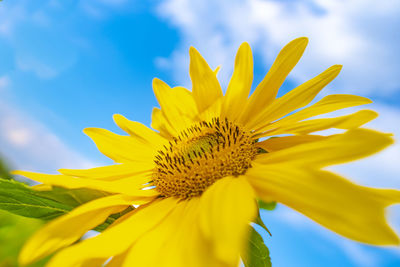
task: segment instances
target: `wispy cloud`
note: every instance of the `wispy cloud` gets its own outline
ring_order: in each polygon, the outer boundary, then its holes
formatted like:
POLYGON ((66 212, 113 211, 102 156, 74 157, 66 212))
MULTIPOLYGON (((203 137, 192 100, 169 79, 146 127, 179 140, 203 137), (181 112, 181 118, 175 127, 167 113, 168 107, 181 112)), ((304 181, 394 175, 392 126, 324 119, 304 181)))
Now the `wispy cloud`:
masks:
POLYGON ((112 6, 120 6, 125 4, 129 1, 127 0, 98 0, 93 2, 96 2, 101 3, 105 5, 112 6))
POLYGON ((94 163, 69 147, 58 138, 54 133, 39 122, 32 119, 26 114, 12 108, 6 106, 0 102, 0 114, 1 118, 0 125, 0 145, 2 155, 6 157, 11 166, 15 168, 36 171, 49 172, 53 172, 59 168, 85 168, 94 167, 94 163))
POLYGON ((2 75, 4 76, 0 76, 0 94, 1 92, 6 90, 10 83, 10 80, 8 76, 6 75, 2 75))
MULTIPOLYGON (((26 169, 31 170, 49 172, 65 166, 76 168, 94 166, 91 161, 68 146, 53 132, 37 119, 30 116, 27 112, 13 104, 12 99, 13 91, 11 79, 12 75, 0 75, 0 153, 9 163, 14 168, 26 169)), ((8 1, 1 2, 0 13, 0 43, 9 49, 0 53, 8 53, 6 57, 14 60, 14 64, 10 65, 2 61, 2 67, 6 69, 8 73, 14 74, 19 71, 26 72, 33 72, 38 78, 45 79, 53 78, 62 71, 71 66, 75 60, 74 53, 67 49, 62 52, 54 51, 63 42, 56 38, 52 38, 52 44, 31 33, 32 26, 35 30, 46 28, 53 22, 46 12, 53 8, 59 8, 57 1, 48 1, 35 5, 30 5, 28 1, 22 0, 18 2, 8 1), (56 53, 57 57, 51 57, 56 53)))
MULTIPOLYGON (((11 103, 5 93, 0 91, 0 150, 1 156, 5 156, 9 164, 14 168, 36 171, 49 172, 53 172, 59 168, 69 167, 72 168, 84 168, 93 167, 95 164, 89 159, 72 149, 67 145, 54 133, 39 121, 11 103)), ((0 85, 2 80, 9 79, 8 78, 0 78, 0 85)), ((7 90, 8 94, 12 92, 7 90)))
POLYGON ((28 72, 30 71, 37 75, 40 78, 45 79, 49 79, 55 77, 58 73, 58 71, 52 67, 43 62, 38 59, 31 56, 26 57, 18 55, 17 54, 16 61, 16 65, 19 70, 28 72))
POLYGON ((14 4, 4 3, 5 2, 1 3, 0 14, 0 38, 9 38, 12 34, 15 28, 16 24, 23 20, 26 16, 26 13, 25 9, 22 4, 14 4))
POLYGON ((136 2, 137 1, 119 0, 97 0, 93 1, 80 1, 79 4, 80 8, 89 16, 95 19, 103 19, 108 18, 110 14, 112 11, 121 10, 127 10, 127 6, 131 6, 127 4, 132 4, 132 2, 136 2))
MULTIPOLYGON (((158 13, 181 32, 182 42, 169 59, 170 67, 178 73, 185 73, 187 66, 187 53, 189 44, 196 46, 214 66, 223 64, 223 72, 221 78, 225 83, 232 69, 233 55, 241 42, 248 41, 267 66, 271 64, 279 49, 284 44, 295 37, 306 36, 310 37, 310 45, 299 67, 295 69, 291 76, 294 80, 302 82, 317 74, 325 67, 335 64, 343 64, 344 68, 336 86, 342 90, 372 95, 386 96, 392 92, 399 91, 400 77, 397 72, 400 67, 399 37, 393 34, 400 31, 400 1, 353 0, 349 1, 283 1, 249 0, 245 1, 165 0, 158 7, 158 13)), ((188 84, 188 79, 176 74, 183 84, 188 84)))
MULTIPOLYGON (((51 14, 60 7, 55 1, 45 1, 40 3, 40 5, 31 5, 27 0, 23 0, 16 2, 8 1, 1 4, 0 13, 0 43, 9 49, 6 56, 14 58, 15 64, 9 68, 25 72, 31 72, 41 79, 50 79, 55 77, 73 65, 77 59, 77 54, 75 48, 66 35, 60 34, 61 29, 57 26, 59 22, 51 14), (41 34, 39 38, 34 32, 41 34)), ((0 51, 1 56, 3 51, 0 51)))

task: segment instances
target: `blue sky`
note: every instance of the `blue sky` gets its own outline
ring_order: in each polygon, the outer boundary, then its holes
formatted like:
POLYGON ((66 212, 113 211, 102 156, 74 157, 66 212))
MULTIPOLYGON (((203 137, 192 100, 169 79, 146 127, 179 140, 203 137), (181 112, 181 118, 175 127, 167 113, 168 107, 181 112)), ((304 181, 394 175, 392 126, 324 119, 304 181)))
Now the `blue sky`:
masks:
MULTIPOLYGON (((81 130, 86 127, 102 127, 118 132, 112 121, 112 114, 119 113, 149 126, 151 110, 157 104, 151 88, 152 77, 158 77, 172 85, 190 86, 188 71, 188 47, 193 44, 204 55, 212 67, 223 66, 218 78, 225 86, 232 71, 234 56, 241 42, 246 41, 252 45, 255 61, 255 84, 261 80, 281 47, 294 38, 307 35, 311 41, 304 56, 280 91, 285 92, 334 64, 344 64, 342 74, 326 89, 325 93, 353 93, 369 97, 375 101, 371 108, 380 111, 380 117, 369 126, 400 135, 400 74, 400 36, 396 33, 400 32, 400 1, 374 1, 370 0, 334 1, 309 0, 287 1, 250 0, 246 1, 172 0, 152 1, 99 0, 83 1, 57 0, 33 1, 4 1, 0 3, 0 152, 13 167, 37 171, 52 172, 61 167, 85 167, 102 165, 111 162, 101 155, 81 130)), ((400 250, 396 248, 379 248, 363 245, 339 237, 286 207, 279 206, 275 212, 263 212, 263 218, 274 234, 272 238, 265 236, 275 266, 398 266, 400 262, 400 250)), ((381 154, 359 162, 337 167, 337 171, 350 177, 356 182, 371 186, 400 188, 399 146, 395 145, 381 154)), ((400 229, 400 208, 393 207, 391 219, 396 229, 400 229)))

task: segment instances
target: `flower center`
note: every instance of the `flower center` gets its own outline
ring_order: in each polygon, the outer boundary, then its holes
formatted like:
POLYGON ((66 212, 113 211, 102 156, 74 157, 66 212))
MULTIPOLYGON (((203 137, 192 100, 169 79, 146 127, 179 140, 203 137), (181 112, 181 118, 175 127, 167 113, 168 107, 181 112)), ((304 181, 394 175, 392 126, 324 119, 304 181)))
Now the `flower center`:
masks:
POLYGON ((201 122, 185 130, 158 153, 155 160, 156 166, 153 181, 156 188, 163 196, 172 197, 178 197, 184 199, 198 196, 217 180, 227 176, 237 176, 245 173, 247 169, 251 166, 251 162, 257 153, 255 142, 250 133, 245 131, 239 126, 227 120, 222 121, 218 118, 214 118, 209 122, 201 122))

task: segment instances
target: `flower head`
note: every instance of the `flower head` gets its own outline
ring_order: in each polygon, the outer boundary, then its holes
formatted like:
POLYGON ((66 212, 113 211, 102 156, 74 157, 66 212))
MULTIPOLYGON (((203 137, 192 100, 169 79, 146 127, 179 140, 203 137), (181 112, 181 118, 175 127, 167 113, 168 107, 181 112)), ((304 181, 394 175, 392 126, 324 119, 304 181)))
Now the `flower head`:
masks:
POLYGON ((137 122, 131 121, 120 115, 114 115, 114 121, 129 135, 118 135, 103 129, 90 128, 83 131, 94 141, 101 152, 115 161, 114 165, 84 170, 61 169, 59 175, 47 175, 21 171, 17 173, 46 184, 71 188, 89 188, 110 192, 108 196, 91 201, 56 219, 45 226, 25 245, 19 260, 25 264, 58 251, 49 263, 50 267, 100 265, 106 263, 111 266, 237 266, 249 232, 249 223, 255 221, 258 215, 257 200, 279 202, 300 212, 332 231, 360 242, 377 245, 399 244, 399 238, 386 223, 384 212, 386 207, 400 201, 400 191, 368 188, 354 184, 323 167, 355 160, 377 152, 392 143, 390 135, 359 127, 378 116, 372 110, 362 110, 346 116, 318 119, 309 118, 341 109, 371 103, 367 98, 351 95, 330 95, 307 107, 317 94, 340 73, 341 66, 336 65, 277 99, 278 90, 303 53, 308 41, 306 38, 297 38, 282 49, 268 73, 249 97, 253 76, 253 62, 251 50, 247 42, 241 45, 237 54, 232 78, 224 94, 213 70, 194 48, 190 48, 190 75, 193 85, 191 92, 183 87, 171 88, 161 80, 155 79, 152 86, 161 107, 153 109, 152 130, 137 122), (120 212, 133 205, 137 208, 121 217, 99 235, 77 243, 84 233, 102 223, 109 215, 120 212), (332 128, 343 129, 344 133, 324 136, 311 133, 332 128))

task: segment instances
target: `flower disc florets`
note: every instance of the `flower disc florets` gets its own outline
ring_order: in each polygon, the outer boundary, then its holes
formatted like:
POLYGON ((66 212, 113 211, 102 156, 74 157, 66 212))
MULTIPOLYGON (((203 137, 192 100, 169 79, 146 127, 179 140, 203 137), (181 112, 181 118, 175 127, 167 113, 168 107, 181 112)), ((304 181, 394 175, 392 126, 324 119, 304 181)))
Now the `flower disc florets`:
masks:
POLYGON ((153 181, 156 188, 163 196, 174 197, 178 197, 184 199, 198 196, 218 179, 228 176, 237 176, 245 173, 247 169, 251 166, 251 162, 257 153, 255 142, 250 133, 246 131, 241 127, 231 122, 226 119, 221 121, 219 118, 215 118, 208 122, 201 122, 183 131, 179 136, 174 138, 164 149, 159 151, 155 161, 156 167, 153 181))

